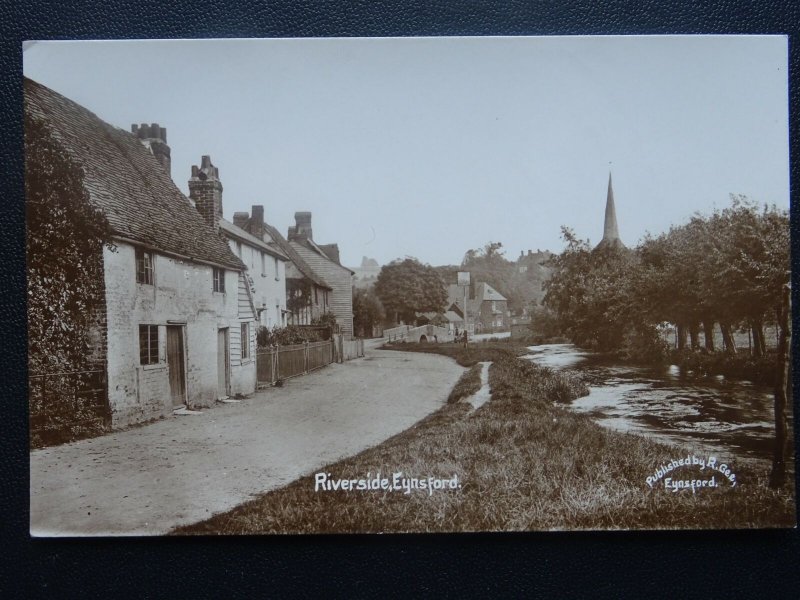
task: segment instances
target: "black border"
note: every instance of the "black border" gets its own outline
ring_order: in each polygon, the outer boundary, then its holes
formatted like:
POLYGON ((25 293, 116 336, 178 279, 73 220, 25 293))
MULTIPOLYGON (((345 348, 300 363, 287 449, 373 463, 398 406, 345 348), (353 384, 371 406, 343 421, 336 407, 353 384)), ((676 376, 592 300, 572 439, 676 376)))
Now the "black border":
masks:
MULTIPOLYGON (((32 540, 28 537, 28 452, 25 371, 24 237, 21 87, 21 42, 26 39, 98 39, 121 38, 367 36, 762 33, 790 35, 790 127, 792 182, 798 176, 798 92, 800 7, 796 0, 711 0, 698 4, 675 0, 634 2, 617 0, 462 1, 288 1, 265 3, 110 0, 104 3, 79 0, 58 4, 40 0, 0 0, 0 42, 4 67, 0 71, 0 105, 4 113, 1 151, 3 202, 0 212, 0 273, 4 287, 0 302, 0 325, 5 394, 0 452, 0 534, 5 552, 0 564, 0 594, 24 590, 27 595, 67 596, 79 591, 84 595, 189 596, 308 594, 315 590, 354 596, 424 592, 560 596, 569 594, 611 596, 648 592, 660 596, 758 596, 777 593, 800 582, 798 531, 628 532, 374 536, 300 536, 243 538, 32 540)), ((799 257, 796 185, 792 185, 792 253, 799 257)), ((793 261, 793 274, 796 280, 798 261, 793 261)), ((792 347, 797 358, 798 336, 792 347)))

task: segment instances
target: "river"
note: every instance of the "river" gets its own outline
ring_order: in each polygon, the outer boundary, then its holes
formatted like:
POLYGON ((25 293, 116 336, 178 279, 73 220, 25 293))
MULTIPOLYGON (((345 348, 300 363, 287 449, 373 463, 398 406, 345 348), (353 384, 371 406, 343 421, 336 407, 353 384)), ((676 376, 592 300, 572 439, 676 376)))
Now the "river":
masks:
MULTIPOLYGON (((642 434, 666 443, 676 443, 739 459, 772 459, 774 428, 773 393, 771 388, 740 380, 733 380, 718 376, 703 377, 681 372, 676 366, 661 368, 640 367, 612 362, 605 358, 581 350, 570 344, 550 344, 529 347, 531 354, 525 357, 537 364, 558 370, 567 369, 579 371, 589 387, 591 393, 570 403, 570 409, 590 416, 601 425, 620 431, 642 434)), ((792 404, 788 410, 789 440, 793 439, 792 404)))

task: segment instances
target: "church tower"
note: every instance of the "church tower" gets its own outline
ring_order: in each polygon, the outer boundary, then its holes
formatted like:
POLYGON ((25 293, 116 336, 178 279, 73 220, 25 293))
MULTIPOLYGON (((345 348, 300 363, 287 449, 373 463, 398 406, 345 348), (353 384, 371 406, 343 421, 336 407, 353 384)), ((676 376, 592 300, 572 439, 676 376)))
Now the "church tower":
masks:
POLYGON ((603 237, 597 248, 606 247, 625 248, 619 236, 615 207, 611 173, 609 173, 608 187, 605 214, 604 230, 603 237))

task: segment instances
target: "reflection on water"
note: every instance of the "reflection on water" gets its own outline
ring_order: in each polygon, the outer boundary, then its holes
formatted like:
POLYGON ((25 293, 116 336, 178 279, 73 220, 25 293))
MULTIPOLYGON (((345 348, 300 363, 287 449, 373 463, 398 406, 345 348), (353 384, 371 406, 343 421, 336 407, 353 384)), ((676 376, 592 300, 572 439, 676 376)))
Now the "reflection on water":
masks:
MULTIPOLYGON (((642 434, 667 442, 687 444, 723 454, 729 453, 739 457, 770 459, 773 451, 774 421, 772 389, 739 380, 728 380, 721 376, 701 377, 683 373, 675 365, 661 369, 617 364, 576 348, 570 344, 553 344, 529 347, 531 354, 525 357, 540 365, 558 369, 571 369, 580 373, 590 388, 590 394, 571 403, 572 410, 590 415, 601 425, 622 431, 642 434)), ((790 404, 788 419, 791 440, 792 417, 790 404)))

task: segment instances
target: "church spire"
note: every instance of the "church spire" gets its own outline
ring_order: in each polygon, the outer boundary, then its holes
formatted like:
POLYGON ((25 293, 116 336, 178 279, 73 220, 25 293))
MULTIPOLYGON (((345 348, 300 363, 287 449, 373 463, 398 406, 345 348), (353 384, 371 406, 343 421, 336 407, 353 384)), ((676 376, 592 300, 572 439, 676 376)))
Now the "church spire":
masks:
POLYGON ((608 246, 620 246, 624 247, 620 239, 618 229, 613 192, 611 172, 609 172, 608 186, 603 237, 599 245, 608 246))

